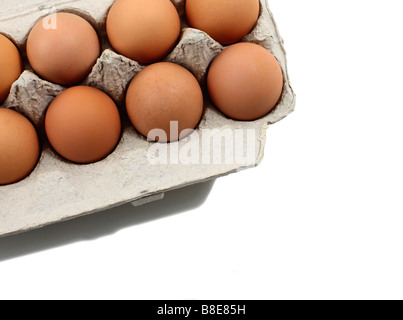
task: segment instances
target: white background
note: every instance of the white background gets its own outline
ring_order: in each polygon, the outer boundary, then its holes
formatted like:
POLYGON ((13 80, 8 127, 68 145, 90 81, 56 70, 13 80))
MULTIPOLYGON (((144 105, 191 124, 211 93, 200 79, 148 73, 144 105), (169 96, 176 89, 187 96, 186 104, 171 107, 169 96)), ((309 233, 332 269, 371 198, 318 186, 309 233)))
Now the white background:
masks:
POLYGON ((298 96, 296 113, 270 128, 265 159, 260 167, 221 179, 215 182, 167 194, 166 200, 135 209, 129 205, 107 212, 9 238, 0 239, 0 299, 337 299, 403 299, 403 154, 402 150, 403 126, 402 78, 403 74, 403 25, 401 0, 339 0, 271 0, 270 4, 284 40, 288 54, 291 82, 298 96))

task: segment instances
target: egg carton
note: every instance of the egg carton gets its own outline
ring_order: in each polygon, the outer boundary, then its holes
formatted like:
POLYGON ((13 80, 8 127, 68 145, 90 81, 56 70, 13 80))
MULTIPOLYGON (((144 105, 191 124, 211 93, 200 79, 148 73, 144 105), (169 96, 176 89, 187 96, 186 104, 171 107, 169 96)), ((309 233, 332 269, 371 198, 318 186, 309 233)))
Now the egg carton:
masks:
MULTIPOLYGON (((241 41, 256 43, 271 51, 278 60, 284 73, 284 90, 277 107, 267 116, 256 121, 245 122, 228 119, 212 106, 207 94, 205 96, 205 110, 202 121, 193 135, 179 142, 164 145, 150 143, 136 131, 125 116, 123 120, 123 132, 121 140, 115 151, 103 161, 87 165, 77 165, 62 159, 49 145, 44 130, 44 120, 46 109, 54 98, 66 88, 39 78, 28 64, 25 53, 26 40, 31 29, 39 19, 57 11, 71 12, 82 16, 94 26, 100 36, 102 53, 91 73, 82 83, 102 90, 113 98, 123 113, 125 92, 131 80, 144 66, 114 52, 109 43, 106 34, 106 16, 114 0, 28 0, 12 1, 0 0, 0 31, 15 42, 23 56, 25 71, 13 85, 9 96, 0 107, 14 109, 29 118, 36 127, 42 143, 42 152, 38 165, 31 175, 19 183, 0 187, 0 236, 10 235, 104 210, 127 203, 139 205, 162 198, 165 192, 230 174, 259 165, 263 158, 268 126, 281 120, 293 111, 295 106, 295 95, 290 85, 283 42, 266 0, 261 0, 261 11, 257 26, 241 41), (226 152, 225 143, 212 143, 213 138, 223 132, 232 133, 239 138, 235 140, 235 148, 249 152, 249 156, 238 157, 237 161, 215 161, 226 152), (178 154, 184 154, 196 146, 204 160, 187 163, 161 160, 174 158, 178 154)), ((184 66, 196 76, 206 93, 205 81, 208 68, 211 62, 224 48, 205 33, 189 27, 185 17, 185 0, 171 0, 179 12, 182 22, 182 33, 177 45, 165 60, 184 66)))

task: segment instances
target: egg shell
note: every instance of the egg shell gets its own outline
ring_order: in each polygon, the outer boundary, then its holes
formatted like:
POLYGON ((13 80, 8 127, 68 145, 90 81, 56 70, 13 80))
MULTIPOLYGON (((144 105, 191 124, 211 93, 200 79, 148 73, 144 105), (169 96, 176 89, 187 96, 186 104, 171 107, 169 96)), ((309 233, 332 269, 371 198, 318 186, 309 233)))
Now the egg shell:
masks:
POLYGON ((19 77, 22 72, 23 65, 20 53, 14 44, 6 37, 0 33, 0 104, 6 99, 9 94, 11 86, 19 77))
POLYGON ((65 85, 71 85, 80 82, 90 73, 100 54, 100 43, 97 33, 90 23, 81 17, 71 13, 60 12, 46 17, 40 20, 30 32, 27 42, 27 55, 30 63, 35 72, 43 78, 54 83, 65 85))
POLYGON ((251 31, 256 24, 260 11, 260 5, 259 0, 186 0, 186 12, 188 21, 191 27, 204 31, 217 41, 225 45, 231 44, 239 41, 251 31))
POLYGON ((0 185, 5 185, 15 183, 23 179, 30 174, 37 164, 40 152, 40 145, 37 133, 34 127, 29 120, 22 115, 10 109, 0 108, 0 185))
POLYGON ((191 72, 181 66, 171 63, 163 62, 148 66, 135 77, 131 83, 127 93, 126 104, 127 112, 131 121, 134 126, 143 136, 148 137, 152 140, 156 140, 156 137, 149 137, 151 131, 157 129, 162 130, 162 135, 158 136, 158 142, 172 142, 185 137, 197 126, 200 121, 203 111, 204 104, 202 91, 198 82, 191 72), (178 130, 174 130, 172 135, 170 130, 176 127, 170 125, 172 121, 177 121, 178 125, 178 130))
POLYGON ((240 43, 228 47, 218 55, 211 65, 208 75, 207 81, 209 94, 216 107, 224 114, 233 119, 247 121, 256 120, 266 115, 271 112, 278 102, 282 94, 284 83, 283 73, 279 63, 272 53, 259 45, 251 43, 240 43))
POLYGON ((173 49, 179 37, 180 33, 181 23, 179 15, 174 5, 168 0, 117 0, 110 9, 107 19, 107 32, 109 40, 113 48, 119 53, 131 59, 144 64, 149 64, 162 59, 173 49))
POLYGON ((107 156, 114 150, 120 139, 121 133, 121 122, 119 112, 115 103, 108 95, 97 89, 85 86, 77 86, 66 90, 56 97, 50 105, 45 118, 45 130, 50 143, 59 154, 66 159, 76 163, 86 164, 99 161, 107 156))

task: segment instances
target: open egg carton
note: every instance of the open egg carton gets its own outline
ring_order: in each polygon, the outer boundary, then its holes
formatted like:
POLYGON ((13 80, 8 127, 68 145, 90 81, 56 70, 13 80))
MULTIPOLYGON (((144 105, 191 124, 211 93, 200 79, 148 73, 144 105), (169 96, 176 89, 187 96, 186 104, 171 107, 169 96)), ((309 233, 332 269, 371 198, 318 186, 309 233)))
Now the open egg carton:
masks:
MULTIPOLYGON (((123 119, 123 132, 121 140, 115 151, 102 161, 87 165, 77 165, 63 159, 49 146, 44 129, 45 112, 52 100, 66 88, 41 79, 31 69, 25 55, 26 40, 31 29, 39 19, 56 10, 75 13, 83 17, 92 24, 100 36, 102 53, 91 73, 82 84, 98 88, 113 98, 123 111, 126 90, 133 77, 145 67, 113 51, 106 36, 106 16, 115 0, 30 0, 10 1, 0 0, 0 32, 16 42, 25 62, 25 71, 13 85, 9 96, 0 107, 13 109, 28 117, 36 127, 42 143, 42 153, 36 169, 24 180, 16 184, 0 187, 0 236, 21 232, 132 202, 138 205, 162 198, 167 191, 212 179, 258 165, 263 160, 267 126, 281 120, 293 111, 295 106, 295 96, 290 85, 286 63, 286 56, 283 43, 266 0, 261 0, 261 11, 257 26, 241 41, 256 43, 272 52, 281 65, 284 76, 284 87, 281 99, 275 109, 267 116, 256 121, 245 122, 228 119, 213 106, 205 93, 205 111, 201 122, 195 133, 184 140, 166 145, 166 155, 188 150, 195 142, 194 135, 204 135, 197 143, 204 160, 185 164, 156 161, 157 154, 150 153, 151 143, 137 132, 127 119, 123 119), (217 156, 225 155, 225 144, 212 144, 204 132, 220 132, 220 130, 245 132, 234 142, 240 144, 235 148, 253 152, 253 157, 238 157, 236 161, 216 161, 217 156), (252 147, 248 130, 254 132, 252 147)), ((178 44, 164 60, 182 65, 193 73, 204 89, 207 71, 210 63, 225 48, 201 30, 189 28, 185 13, 185 0, 171 0, 179 12, 182 23, 182 31, 178 44)))

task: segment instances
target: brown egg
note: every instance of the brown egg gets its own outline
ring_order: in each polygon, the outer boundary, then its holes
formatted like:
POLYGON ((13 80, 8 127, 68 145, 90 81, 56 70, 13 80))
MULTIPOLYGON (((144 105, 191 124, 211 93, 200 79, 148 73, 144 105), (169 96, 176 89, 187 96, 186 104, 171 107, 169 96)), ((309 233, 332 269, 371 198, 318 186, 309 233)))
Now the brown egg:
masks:
POLYGON ((163 142, 176 141, 186 136, 194 130, 200 121, 203 111, 203 94, 199 84, 195 77, 186 69, 178 65, 171 63, 163 62, 148 66, 135 77, 129 87, 127 94, 126 103, 127 111, 131 121, 136 129, 143 135, 151 140, 163 142), (161 134, 157 138, 152 130, 159 130, 161 134), (176 122, 176 125, 171 126, 171 122, 176 122), (175 130, 177 126, 179 130, 175 130))
POLYGON ((217 108, 229 117, 238 120, 250 121, 258 119, 268 114, 277 104, 281 96, 283 88, 283 73, 278 61, 269 51, 258 45, 250 43, 240 43, 231 46, 226 49, 216 57, 211 66, 208 75, 208 88, 211 99, 217 108))
POLYGON ((252 31, 258 19, 260 11, 260 5, 259 0, 186 0, 186 12, 189 24, 194 28, 204 31, 217 41, 225 45, 237 42, 252 31))
POLYGON ((27 53, 29 61, 32 67, 37 74, 46 80, 63 85, 71 85, 80 82, 90 73, 100 54, 100 45, 98 36, 95 30, 89 22, 75 14, 67 13, 58 13, 52 16, 49 16, 39 21, 30 32, 27 43, 27 53))
POLYGON ((172 50, 177 41, 180 34, 180 20, 178 12, 170 0, 117 0, 112 7, 108 15, 107 22, 107 33, 112 47, 119 53, 131 59, 144 64, 149 64, 162 59, 172 50))
POLYGON ((0 111, 0 185, 5 185, 15 183, 25 178, 30 174, 37 164, 40 152, 40 146, 36 130, 29 120, 20 114, 9 109, 1 108, 0 111))
POLYGON ((49 141, 53 147, 62 157, 75 163, 86 164, 101 160, 110 154, 115 148, 120 139, 121 133, 121 126, 120 115, 116 105, 112 99, 106 94, 99 90, 91 87, 79 86, 67 89, 54 99, 47 112, 45 120, 45 128, 49 141))
POLYGON ((0 104, 6 99, 9 94, 12 84, 18 79, 21 74, 23 66, 21 57, 19 52, 15 45, 7 38, 0 34, 0 104))

